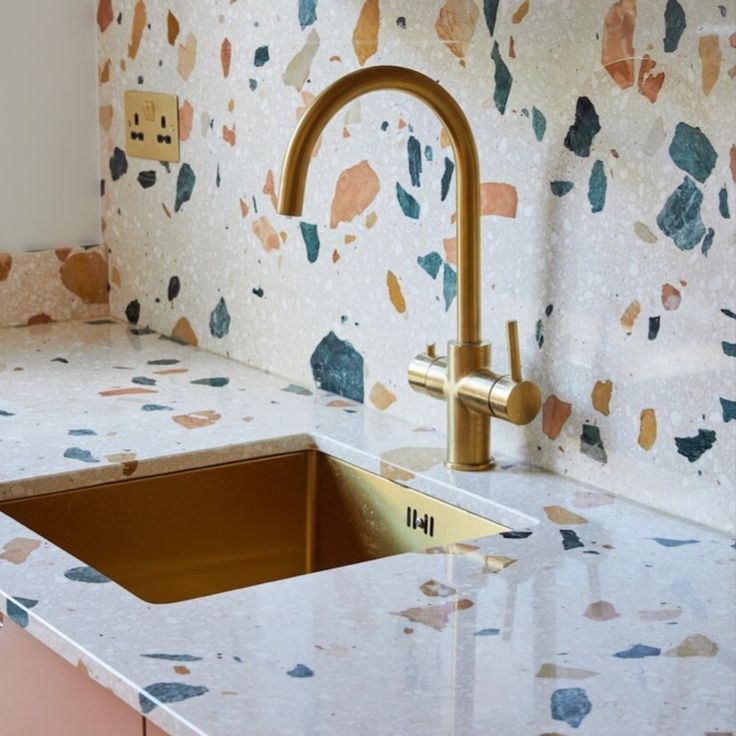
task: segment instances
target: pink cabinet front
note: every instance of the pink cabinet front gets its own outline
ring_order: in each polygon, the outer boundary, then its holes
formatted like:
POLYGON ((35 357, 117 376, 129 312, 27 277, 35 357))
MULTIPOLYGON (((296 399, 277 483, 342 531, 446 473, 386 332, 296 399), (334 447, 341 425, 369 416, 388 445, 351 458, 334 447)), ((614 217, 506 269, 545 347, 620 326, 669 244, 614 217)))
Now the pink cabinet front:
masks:
MULTIPOLYGON (((32 736, 144 736, 144 718, 110 692, 89 678, 83 670, 75 668, 9 619, 0 615, 0 735, 32 736)), ((146 736, 160 736, 164 734, 149 723, 146 736)))
POLYGON ((146 719, 146 727, 145 736, 167 736, 169 735, 151 722, 146 719))

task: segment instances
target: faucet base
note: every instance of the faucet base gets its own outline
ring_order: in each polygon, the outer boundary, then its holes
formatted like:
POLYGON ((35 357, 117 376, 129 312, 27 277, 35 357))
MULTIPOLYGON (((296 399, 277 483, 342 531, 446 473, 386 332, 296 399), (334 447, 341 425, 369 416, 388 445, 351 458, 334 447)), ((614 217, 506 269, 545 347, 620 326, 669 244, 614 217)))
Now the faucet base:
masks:
POLYGON ((444 463, 447 468, 454 471, 477 472, 486 471, 495 467, 495 460, 492 456, 489 461, 490 462, 476 465, 471 465, 446 461, 444 463))

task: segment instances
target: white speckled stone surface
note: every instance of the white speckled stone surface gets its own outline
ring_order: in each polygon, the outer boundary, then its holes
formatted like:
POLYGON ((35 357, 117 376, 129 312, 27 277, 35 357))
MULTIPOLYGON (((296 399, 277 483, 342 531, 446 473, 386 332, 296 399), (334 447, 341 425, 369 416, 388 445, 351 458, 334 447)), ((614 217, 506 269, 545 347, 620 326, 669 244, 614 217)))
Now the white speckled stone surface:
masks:
POLYGON ((0 252, 0 327, 41 324, 50 322, 99 318, 107 315, 109 311, 107 272, 107 252, 103 246, 76 247, 60 245, 58 248, 40 251, 5 253, 0 252))
MULTIPOLYGON (((2 557, 2 549, 15 538, 38 539, 35 534, 0 513, 0 597, 5 613, 72 663, 82 662, 92 677, 137 709, 142 691, 156 683, 188 685, 190 698, 154 707, 147 716, 175 736, 194 734, 225 736, 256 734, 530 734, 703 734, 736 728, 734 597, 736 593, 734 541, 721 534, 526 466, 504 461, 498 471, 482 474, 452 474, 439 464, 405 483, 531 534, 490 537, 444 553, 405 555, 175 604, 150 605, 113 583, 91 584, 68 580, 63 572, 84 564, 45 541, 18 565, 2 557), (430 624, 439 619, 445 605, 448 622, 441 630, 397 614, 416 607, 430 624), (431 578, 457 591, 445 598, 429 597, 419 587, 431 578), (175 674, 176 661, 141 656, 155 653, 187 656, 188 675, 175 674), (555 524, 562 510, 582 516, 575 524, 555 524), (500 571, 492 556, 514 560, 500 571)), ((326 394, 307 396, 283 390, 289 382, 150 334, 136 336, 120 323, 69 323, 1 331, 0 336, 0 498, 17 497, 316 445, 336 456, 383 474, 396 470, 380 456, 393 449, 398 465, 411 469, 411 453, 396 453, 396 448, 444 446, 444 437, 326 394), (214 423, 186 430, 172 418, 198 412, 214 423), (193 379, 228 377, 227 386, 193 385, 193 379), (147 389, 153 393, 101 396, 113 389, 147 389), (132 377, 155 379, 153 387, 131 382, 132 377), (143 411, 150 403, 172 409, 143 411), (70 430, 92 430, 95 434, 69 435, 70 430), (151 365, 162 358, 175 364, 151 365)))
POLYGON ((493 342, 493 367, 506 370, 504 320, 518 319, 525 375, 542 387, 546 411, 522 432, 502 423, 495 428, 495 448, 527 462, 702 523, 736 533, 736 321, 721 310, 734 312, 736 223, 736 47, 736 9, 732 1, 524 0, 319 0, 314 18, 300 18, 298 0, 114 0, 114 15, 98 36, 98 66, 109 71, 100 87, 101 127, 102 210, 111 270, 110 313, 168 334, 189 334, 200 346, 306 385, 319 385, 310 366, 312 353, 331 332, 362 356, 366 404, 376 388, 390 391, 395 400, 385 412, 414 423, 444 426, 444 407, 410 390, 405 379, 407 364, 429 342, 436 341, 441 355, 455 331, 453 223, 455 177, 443 198, 442 184, 452 152, 442 141, 439 120, 419 101, 397 93, 368 94, 334 117, 312 164, 302 218, 282 218, 275 209, 282 160, 301 109, 330 83, 366 63, 412 67, 439 81, 464 109, 477 139, 483 184, 504 185, 508 200, 497 195, 483 218, 481 274, 483 337, 493 342), (192 122, 177 166, 130 158, 124 176, 113 171, 125 145, 126 126, 122 102, 126 88, 177 93, 192 122), (381 187, 366 210, 332 227, 332 207, 341 173, 367 160, 381 187), (702 220, 701 243, 679 248, 659 223, 663 207, 687 175, 694 200, 675 217, 682 224, 702 220), (700 130, 716 156, 711 174, 696 179, 672 158, 679 125, 700 130), (580 99, 593 105, 600 129, 585 152, 566 145, 580 99), (681 8, 687 24, 675 50, 665 50, 666 9, 681 8), (301 83, 292 85, 287 71, 304 46, 317 37, 318 47, 301 83), (606 172, 606 204, 597 212, 590 198, 594 166, 606 172), (641 92, 647 58, 663 86, 653 98, 641 92), (137 8, 146 8, 139 53, 128 54, 137 8), (196 39, 196 62, 190 75, 180 74, 181 48, 196 39), (419 219, 405 216, 397 198, 397 184, 418 202, 419 219), (503 66, 510 76, 507 100, 500 106, 497 76, 503 66), (362 7, 381 9, 375 29, 359 22, 362 7), (176 207, 179 183, 197 177, 190 198, 176 207), (414 160, 422 175, 411 179, 408 152, 412 144, 425 153, 414 160), (313 227, 320 245, 307 248, 301 224, 313 227), (611 389, 610 403, 591 400, 601 382, 611 389), (229 329, 212 330, 212 315, 227 312, 229 329), (168 37, 169 13, 178 20, 179 36, 172 42, 168 37), (403 303, 398 309, 386 285, 392 276, 403 303), (227 75, 221 59, 225 39, 232 46, 227 75), (703 75, 709 67, 717 82, 704 90, 703 75), (254 55, 265 49, 270 60, 257 66, 254 55), (444 33, 437 35, 442 12, 450 20, 444 33), (486 13, 496 6, 498 11, 491 31, 486 13), (574 187, 560 197, 553 184, 574 187), (375 47, 367 61, 357 54, 375 47), (419 264, 434 257, 434 269, 419 264), (271 232, 270 244, 256 233, 271 232), (723 195, 729 217, 719 210, 723 195), (554 415, 562 403, 568 416, 554 415))

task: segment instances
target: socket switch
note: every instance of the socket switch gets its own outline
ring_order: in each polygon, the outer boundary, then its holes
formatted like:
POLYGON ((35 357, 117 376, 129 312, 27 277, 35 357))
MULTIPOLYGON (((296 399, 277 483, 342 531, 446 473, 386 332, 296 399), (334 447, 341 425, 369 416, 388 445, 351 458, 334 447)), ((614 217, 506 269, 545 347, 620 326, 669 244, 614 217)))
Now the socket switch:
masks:
POLYGON ((126 151, 129 156, 133 157, 174 163, 179 161, 179 133, 178 100, 176 95, 135 91, 125 91, 126 151))

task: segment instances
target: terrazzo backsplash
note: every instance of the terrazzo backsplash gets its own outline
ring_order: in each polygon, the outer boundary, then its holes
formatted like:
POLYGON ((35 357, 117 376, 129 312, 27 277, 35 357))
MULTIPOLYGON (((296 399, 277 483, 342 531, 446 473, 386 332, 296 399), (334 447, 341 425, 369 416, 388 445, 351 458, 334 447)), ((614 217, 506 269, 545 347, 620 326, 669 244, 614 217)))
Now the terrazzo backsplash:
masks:
POLYGON ((47 250, 24 252, 0 253, 0 327, 10 326, 33 325, 76 319, 89 319, 107 315, 109 311, 107 258, 104 246, 83 247, 65 246, 47 250))
POLYGON ((318 385, 411 421, 419 431, 445 430, 445 406, 409 390, 405 373, 411 357, 428 343, 454 338, 456 289, 454 168, 451 148, 434 115, 412 98, 389 92, 363 97, 340 113, 324 133, 312 164, 303 219, 281 218, 275 210, 280 165, 296 120, 316 94, 337 77, 366 64, 397 64, 421 70, 444 85, 465 109, 477 137, 483 179, 483 333, 494 342, 494 367, 505 370, 504 320, 519 319, 525 375, 541 385, 545 399, 542 415, 526 429, 494 421, 494 449, 692 519, 726 529, 733 524, 736 494, 736 258, 735 217, 736 6, 732 0, 611 0, 541 2, 537 0, 220 0, 196 4, 182 0, 100 0, 97 8, 104 237, 109 256, 112 314, 310 386, 318 385), (181 164, 167 165, 125 157, 122 99, 126 88, 177 93, 182 135, 181 164))

